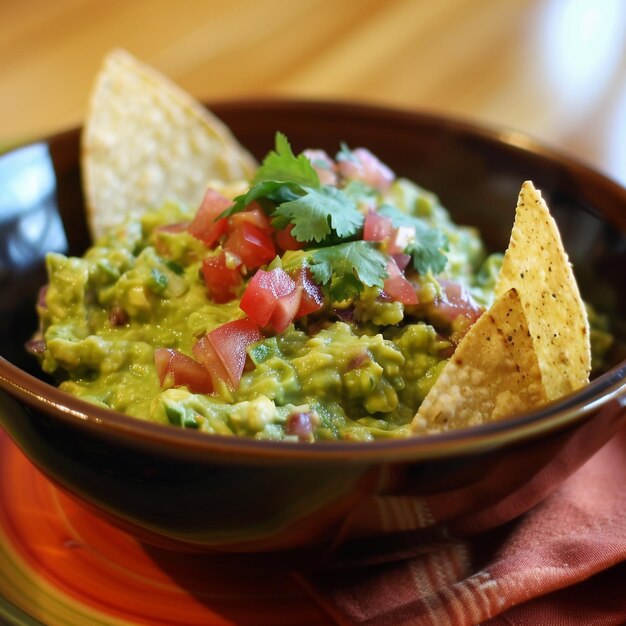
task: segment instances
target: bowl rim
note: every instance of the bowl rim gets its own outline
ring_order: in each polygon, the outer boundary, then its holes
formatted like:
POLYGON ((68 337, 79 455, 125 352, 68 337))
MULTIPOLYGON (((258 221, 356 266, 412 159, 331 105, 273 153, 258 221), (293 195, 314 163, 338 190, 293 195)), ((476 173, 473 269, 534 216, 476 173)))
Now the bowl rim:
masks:
MULTIPOLYGON (((406 459, 423 460, 479 453, 525 440, 578 422, 613 401, 626 408, 626 360, 593 380, 584 388, 535 410, 503 420, 431 435, 363 442, 325 441, 309 445, 299 442, 258 440, 246 437, 215 435, 148 421, 98 406, 64 392, 53 385, 28 373, 0 356, 0 389, 33 409, 51 414, 69 424, 111 437, 128 437, 128 441, 145 447, 154 446, 205 458, 211 453, 242 458, 311 463, 320 461, 353 462, 376 462, 406 459)), ((223 113, 278 110, 287 107, 292 112, 360 115, 398 125, 417 122, 431 125, 531 154, 554 163, 573 173, 591 177, 592 183, 603 186, 626 206, 626 189, 613 179, 593 167, 554 149, 522 132, 430 112, 363 102, 280 98, 245 98, 204 103, 219 117, 223 113)), ((7 154, 33 144, 43 143, 49 146, 79 134, 82 127, 78 126, 14 146, 1 154, 7 154)))
POLYGON ((276 460, 374 462, 406 459, 427 460, 486 452, 495 448, 515 443, 577 423, 611 402, 620 403, 623 411, 626 407, 626 362, 621 364, 595 379, 583 389, 535 410, 504 420, 423 436, 365 442, 324 441, 309 445, 299 442, 258 440, 246 437, 215 435, 144 420, 98 406, 64 392, 54 386, 27 373, 0 357, 0 389, 36 410, 41 410, 75 426, 109 436, 137 437, 141 446, 157 445, 160 449, 176 446, 179 451, 208 458, 207 453, 276 460))

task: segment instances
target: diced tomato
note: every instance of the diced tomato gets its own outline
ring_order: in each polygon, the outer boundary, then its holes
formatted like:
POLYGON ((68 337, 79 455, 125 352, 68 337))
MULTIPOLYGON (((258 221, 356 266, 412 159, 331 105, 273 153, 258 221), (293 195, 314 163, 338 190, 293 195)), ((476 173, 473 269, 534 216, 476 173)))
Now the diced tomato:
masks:
POLYGON ((394 229, 391 219, 372 210, 369 210, 365 218, 364 224, 363 239, 366 241, 381 242, 390 237, 394 229))
POLYGON ((208 371, 215 386, 218 380, 222 380, 232 387, 237 386, 243 372, 247 356, 247 347, 254 342, 262 339, 262 335, 257 325, 248 318, 227 323, 211 331, 196 343, 193 348, 194 354, 208 371))
POLYGON ((403 273, 398 267, 394 259, 392 258, 388 260, 387 269, 389 276, 384 282, 383 288, 384 292, 390 296, 392 300, 408 305, 418 304, 418 298, 415 289, 406 278, 403 273))
MULTIPOLYGON (((268 324, 275 306, 276 296, 273 290, 273 284, 271 272, 263 270, 258 270, 251 279, 244 292, 240 302, 240 308, 252 319, 262 327, 268 324)), ((288 290, 283 293, 288 293, 288 290)))
POLYGON ((224 247, 237 255, 248 269, 254 269, 266 264, 273 260, 276 255, 274 244, 269 234, 264 231, 260 228, 249 222, 244 221, 233 231, 229 235, 224 247))
POLYGON ((214 302, 219 303, 225 303, 235 298, 238 294, 243 281, 240 269, 241 262, 236 256, 222 250, 219 254, 206 257, 202 263, 201 269, 209 295, 214 302))
POLYGON ((226 218, 217 219, 221 213, 232 205, 232 201, 218 193, 214 190, 209 188, 206 192, 202 202, 193 220, 188 228, 189 233, 204 242, 207 247, 212 248, 217 242, 222 235, 226 233, 228 222, 226 218))
POLYGON ((304 243, 297 240, 291 233, 294 224, 289 224, 287 227, 276 232, 275 238, 278 246, 282 251, 295 250, 299 250, 304 247, 304 243))
POLYGON ((162 348, 157 348, 154 355, 157 372, 161 386, 172 386, 176 387, 185 386, 193 393, 211 393, 213 390, 213 383, 205 368, 201 364, 190 357, 174 349, 162 348))
POLYGON ((443 280, 439 282, 442 289, 442 296, 434 302, 434 308, 438 313, 451 322, 460 316, 466 317, 473 323, 479 318, 483 311, 483 309, 479 304, 475 302, 468 290, 462 284, 450 281, 443 280))
POLYGON ((315 282, 308 267, 304 267, 299 269, 293 274, 293 278, 297 285, 302 285, 302 291, 300 305, 296 313, 295 318, 299 318, 319 310, 324 306, 324 296, 321 286, 315 282))
POLYGON ((409 254, 395 254, 391 255, 394 260, 400 271, 404 272, 408 265, 410 261, 411 257, 409 254))
POLYGON ((269 235, 273 232, 273 228, 269 219, 255 201, 248 207, 245 211, 233 214, 229 219, 229 229, 231 232, 238 229, 243 223, 250 223, 269 235))
POLYGON ((415 237, 415 229, 409 226, 400 226, 394 229, 389 240, 387 250, 388 254, 392 255, 404 253, 408 246, 415 237))
POLYGON ((258 270, 248 284, 240 302, 240 308, 252 319, 261 326, 265 326, 269 323, 277 303, 278 299, 292 293, 295 289, 296 285, 292 278, 279 267, 271 271, 258 270))
POLYGON ((289 293, 278 298, 270 319, 270 324, 274 329, 278 333, 282 332, 291 324, 297 313, 300 307, 303 290, 301 285, 295 285, 294 289, 289 293))
POLYGON ((413 227, 409 226, 404 226, 394 227, 391 219, 374 211, 370 210, 367 214, 364 223, 363 239, 366 241, 379 242, 387 242, 387 250, 388 254, 393 255, 403 254, 406 249, 415 236, 415 231, 413 227))
MULTIPOLYGON (((248 284, 240 302, 240 307, 254 322, 263 327, 271 323, 277 322, 279 326, 283 326, 285 317, 290 314, 291 310, 294 306, 293 300, 296 296, 296 282, 280 267, 270 271, 258 270, 248 284), (279 308, 281 312, 274 313, 279 308), (292 294, 292 298, 287 297, 292 294)), ((284 327, 286 328, 292 320, 299 307, 299 300, 291 318, 284 327)))
POLYGON ((219 381, 225 381, 227 384, 230 380, 229 372, 219 357, 208 334, 196 342, 192 348, 194 356, 201 364, 210 377, 214 388, 218 385, 219 381))

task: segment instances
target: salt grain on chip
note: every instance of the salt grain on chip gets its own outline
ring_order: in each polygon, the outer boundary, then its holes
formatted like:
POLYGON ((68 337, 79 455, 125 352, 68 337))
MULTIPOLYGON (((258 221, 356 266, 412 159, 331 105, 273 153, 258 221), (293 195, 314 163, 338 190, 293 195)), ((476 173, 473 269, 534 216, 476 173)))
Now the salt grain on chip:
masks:
POLYGON ((240 145, 227 127, 198 102, 163 76, 124 51, 116 50, 108 54, 96 80, 82 137, 82 173, 90 227, 93 237, 97 238, 107 230, 171 200, 193 207, 199 205, 209 180, 215 179, 226 183, 251 177, 256 167, 253 157, 240 145))

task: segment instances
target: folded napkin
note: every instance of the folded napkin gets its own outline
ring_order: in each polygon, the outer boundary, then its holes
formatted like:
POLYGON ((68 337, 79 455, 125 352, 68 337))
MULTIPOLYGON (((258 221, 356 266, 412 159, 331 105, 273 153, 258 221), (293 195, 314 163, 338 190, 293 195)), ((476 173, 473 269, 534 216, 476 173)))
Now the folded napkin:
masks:
POLYGON ((353 555, 328 567, 295 576, 309 593, 336 622, 342 625, 393 626, 412 625, 545 625, 549 626, 626 624, 626 429, 622 429, 616 436, 553 493, 524 515, 499 527, 469 535, 462 527, 455 529, 455 535, 433 533, 431 538, 406 532, 341 548, 344 555, 353 555))

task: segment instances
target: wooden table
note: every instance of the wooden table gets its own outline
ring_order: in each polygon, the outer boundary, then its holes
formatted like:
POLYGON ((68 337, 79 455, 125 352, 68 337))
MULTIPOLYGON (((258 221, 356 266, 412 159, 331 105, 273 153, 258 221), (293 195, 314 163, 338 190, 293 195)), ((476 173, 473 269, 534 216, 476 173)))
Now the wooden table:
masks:
MULTIPOLYGON (((451 115, 531 135, 592 165, 626 184, 626 0, 0 0, 0 147, 78 125, 84 116, 93 80, 105 53, 113 47, 124 48, 169 76, 190 93, 204 100, 283 96, 302 98, 355 100, 451 115)), ((57 498, 55 492, 16 449, 0 460, 21 465, 18 499, 0 491, 7 502, 31 524, 15 526, 43 533, 25 544, 31 554, 43 556, 76 587, 55 588, 42 576, 20 573, 35 615, 50 616, 48 607, 73 613, 80 607, 71 594, 81 599, 82 579, 63 558, 68 542, 66 510, 56 503, 53 511, 43 498, 57 498)), ((155 613, 170 600, 163 590, 179 595, 179 589, 148 555, 119 551, 133 566, 147 562, 153 569, 140 577, 112 562, 107 590, 125 584, 123 574, 130 574, 128 594, 140 584, 160 590, 155 613)), ((319 609, 291 584, 286 591, 280 587, 281 609, 301 612, 309 624, 323 622, 319 609)), ((0 545, 0 574, 23 565, 0 545)), ((234 603, 222 571, 215 578, 218 595, 224 589, 226 607, 234 603)), ((95 551, 83 552, 105 571, 110 563, 95 551)), ((252 577, 248 593, 273 611, 272 602, 257 594, 252 577)), ((228 615, 216 612, 211 624, 224 624, 228 615)), ((107 596, 107 602, 119 600, 114 591, 107 596)), ((83 516, 85 529, 93 522, 83 516)), ((183 601, 196 602, 190 593, 183 601)), ((170 601, 167 610, 180 608, 170 601)), ((100 534, 101 542, 112 535, 100 534)))
POLYGON ((178 0, 25 0, 0 3, 0 145, 75 125, 82 119, 93 79, 102 58, 111 47, 122 47, 164 72, 194 95, 207 100, 254 96, 280 96, 358 100, 449 114, 528 133, 626 182, 626 3, 619 0, 322 0, 178 0))

